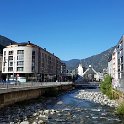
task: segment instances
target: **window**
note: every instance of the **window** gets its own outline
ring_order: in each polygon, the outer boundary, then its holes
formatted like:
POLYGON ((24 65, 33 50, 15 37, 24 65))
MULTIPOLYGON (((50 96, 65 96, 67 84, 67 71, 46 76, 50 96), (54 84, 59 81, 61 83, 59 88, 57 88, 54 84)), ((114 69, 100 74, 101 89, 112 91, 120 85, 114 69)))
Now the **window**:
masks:
POLYGON ((17 66, 23 66, 24 65, 24 61, 18 61, 17 64, 17 66))
POLYGON ((118 68, 118 72, 120 72, 120 68, 118 68))
POLYGON ((123 63, 123 55, 121 58, 121 63, 123 63))
POLYGON ((8 70, 10 72, 14 71, 13 70, 13 67, 9 67, 8 70))
POLYGON ((35 66, 35 62, 32 62, 32 66, 35 66))
POLYGON ((4 56, 6 56, 6 51, 4 51, 4 56))
POLYGON ((35 51, 32 51, 32 56, 35 56, 35 51))
POLYGON ((6 61, 6 57, 4 57, 4 61, 6 61))
POLYGON ((9 56, 8 59, 9 60, 13 60, 13 56, 9 56))
POLYGON ((5 67, 3 67, 3 72, 5 72, 5 67))
POLYGON ((32 61, 35 61, 35 56, 32 56, 32 61))
POLYGON ((9 62, 9 66, 13 66, 13 62, 9 62))
POLYGON ((6 62, 4 62, 3 65, 6 66, 6 62))
POLYGON ((32 51, 32 72, 34 72, 35 68, 35 51, 32 51))
POLYGON ((24 54, 24 50, 19 50, 18 49, 17 54, 24 54))
POLYGON ((9 55, 13 55, 13 51, 9 51, 9 55))
POLYGON ((121 66, 121 71, 123 71, 123 63, 121 66))
POLYGON ((32 72, 35 72, 35 67, 32 66, 32 72))
POLYGON ((17 58, 17 60, 24 60, 24 55, 18 55, 17 58))
POLYGON ((17 67, 17 71, 23 71, 23 67, 17 67))
POLYGON ((118 73, 118 77, 120 80, 120 73, 118 73))

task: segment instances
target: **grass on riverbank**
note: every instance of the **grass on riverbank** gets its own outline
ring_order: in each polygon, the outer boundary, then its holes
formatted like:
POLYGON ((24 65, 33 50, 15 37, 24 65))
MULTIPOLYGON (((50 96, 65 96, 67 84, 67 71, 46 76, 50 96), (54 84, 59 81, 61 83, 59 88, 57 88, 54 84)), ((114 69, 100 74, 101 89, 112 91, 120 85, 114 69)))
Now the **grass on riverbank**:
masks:
MULTIPOLYGON (((113 97, 112 84, 112 77, 110 75, 106 75, 104 78, 104 79, 101 83, 100 88, 102 93, 106 95, 111 99, 116 99, 119 97, 114 95, 113 97)), ((114 112, 118 115, 124 116, 124 101, 120 103, 116 109, 116 112, 114 112)))
POLYGON ((116 109, 116 114, 119 115, 123 115, 124 117, 124 102, 120 103, 120 104, 116 109))

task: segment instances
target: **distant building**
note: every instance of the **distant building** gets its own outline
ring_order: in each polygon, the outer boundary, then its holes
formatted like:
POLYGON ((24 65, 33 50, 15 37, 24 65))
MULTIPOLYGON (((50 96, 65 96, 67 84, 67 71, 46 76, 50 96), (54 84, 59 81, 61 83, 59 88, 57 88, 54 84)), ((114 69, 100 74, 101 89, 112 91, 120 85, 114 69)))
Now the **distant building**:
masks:
POLYGON ((79 64, 78 69, 78 75, 82 77, 83 77, 83 73, 84 73, 83 69, 82 64, 79 64))
POLYGON ((61 74, 65 75, 67 70, 66 69, 66 64, 65 63, 61 63, 61 74))
POLYGON ((94 74, 94 79, 97 81, 102 81, 103 79, 103 73, 98 72, 94 74))
POLYGON ((113 71, 112 68, 113 70, 112 66, 113 68, 112 64, 112 60, 108 62, 108 73, 112 78, 113 74, 113 71))
POLYGON ((60 81, 66 81, 67 72, 66 68, 66 64, 62 62, 61 65, 61 77, 60 81))
POLYGON ((0 81, 2 77, 1 78, 2 74, 2 61, 3 57, 1 53, 0 56, 0 81))
MULTIPOLYGON (((8 79, 10 78, 14 78, 14 77, 18 79, 21 78, 21 77, 26 79, 26 81, 34 81, 32 80, 41 81, 54 81, 61 78, 61 60, 53 54, 47 51, 45 47, 44 49, 34 44, 30 43, 30 41, 27 43, 19 43, 7 46, 7 47, 3 49, 3 60, 2 73, 6 75, 8 79)), ((62 73, 64 73, 64 70, 62 70, 62 73)), ((62 65, 62 69, 64 68, 62 65)))

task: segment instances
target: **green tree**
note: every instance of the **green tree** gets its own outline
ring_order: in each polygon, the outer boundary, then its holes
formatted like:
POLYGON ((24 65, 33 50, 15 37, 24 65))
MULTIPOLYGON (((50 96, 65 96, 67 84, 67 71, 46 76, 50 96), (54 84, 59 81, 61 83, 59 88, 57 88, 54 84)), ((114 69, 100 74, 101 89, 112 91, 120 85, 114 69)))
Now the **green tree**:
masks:
POLYGON ((111 100, 112 98, 112 77, 110 75, 106 75, 104 78, 104 79, 101 83, 100 88, 104 95, 105 93, 111 100))

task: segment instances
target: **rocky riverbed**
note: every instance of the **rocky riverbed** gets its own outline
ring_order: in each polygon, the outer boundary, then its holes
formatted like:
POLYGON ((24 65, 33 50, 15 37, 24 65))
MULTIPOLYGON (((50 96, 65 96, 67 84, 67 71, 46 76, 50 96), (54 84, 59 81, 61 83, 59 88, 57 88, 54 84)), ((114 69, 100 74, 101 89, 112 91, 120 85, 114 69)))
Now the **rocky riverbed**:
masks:
POLYGON ((107 96, 102 93, 98 91, 90 91, 80 90, 79 92, 75 97, 83 100, 87 100, 94 101, 96 103, 100 103, 102 105, 107 105, 111 107, 117 107, 118 105, 117 101, 113 100, 110 100, 107 96))
POLYGON ((42 99, 42 98, 25 102, 19 103, 12 105, 0 110, 0 124, 97 124, 120 124, 124 123, 124 119, 120 119, 117 115, 115 115, 113 107, 117 105, 115 101, 111 101, 105 96, 99 92, 98 92, 91 90, 77 90, 79 89, 65 93, 62 94, 57 97, 48 98, 46 99, 42 99))

